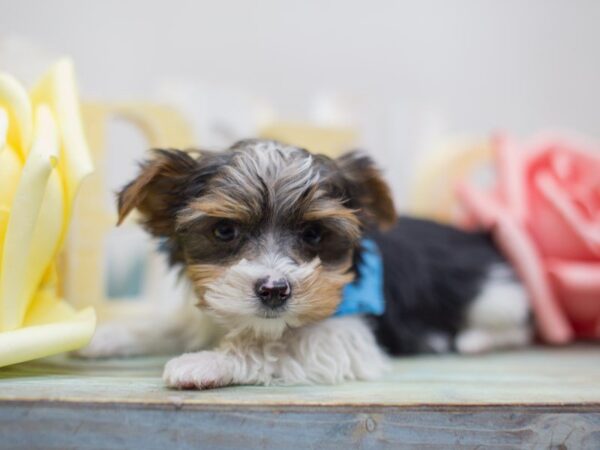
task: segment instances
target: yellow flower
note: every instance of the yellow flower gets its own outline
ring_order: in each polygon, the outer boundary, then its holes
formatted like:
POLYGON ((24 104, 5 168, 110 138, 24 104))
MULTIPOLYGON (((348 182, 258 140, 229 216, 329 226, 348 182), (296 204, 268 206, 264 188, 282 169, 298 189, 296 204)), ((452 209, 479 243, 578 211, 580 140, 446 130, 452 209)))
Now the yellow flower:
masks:
POLYGON ((82 126, 72 64, 67 60, 61 60, 47 72, 28 94, 21 84, 8 74, 0 73, 0 367, 85 346, 94 332, 95 314, 91 308, 76 312, 59 297, 56 258, 65 237, 76 193, 83 178, 92 171, 92 165, 82 126))

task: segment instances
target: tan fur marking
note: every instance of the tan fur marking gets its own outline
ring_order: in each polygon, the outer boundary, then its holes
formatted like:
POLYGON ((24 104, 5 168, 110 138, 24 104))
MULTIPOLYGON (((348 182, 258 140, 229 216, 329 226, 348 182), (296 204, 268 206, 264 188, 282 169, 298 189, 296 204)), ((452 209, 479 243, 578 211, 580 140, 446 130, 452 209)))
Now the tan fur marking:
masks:
POLYGON ((345 207, 336 201, 328 200, 320 200, 311 204, 303 216, 303 221, 314 221, 332 219, 338 223, 343 224, 344 231, 349 234, 350 238, 357 239, 360 237, 360 221, 356 214, 356 211, 345 207))
POLYGON ((200 215, 206 215, 212 217, 225 218, 243 222, 251 220, 251 211, 243 205, 225 196, 210 195, 212 196, 207 196, 200 200, 190 203, 188 210, 183 217, 183 221, 186 221, 186 216, 192 220, 200 215))
POLYGON ((205 286, 209 283, 212 282, 221 277, 225 269, 219 266, 210 264, 194 264, 186 266, 186 272, 194 288, 198 301, 197 305, 200 307, 206 307, 204 296, 206 290, 205 286))
POLYGON ((320 201, 322 202, 317 202, 311 205, 308 210, 304 214, 303 219, 308 221, 328 218, 343 219, 359 227, 359 221, 355 214, 356 211, 345 207, 334 201, 320 201))
POLYGON ((350 263, 334 270, 330 269, 327 270, 320 266, 316 268, 311 277, 304 282, 297 290, 295 295, 298 302, 295 307, 298 319, 303 323, 313 323, 330 317, 335 311, 341 300, 342 290, 345 285, 353 280, 353 274, 349 272, 350 263))

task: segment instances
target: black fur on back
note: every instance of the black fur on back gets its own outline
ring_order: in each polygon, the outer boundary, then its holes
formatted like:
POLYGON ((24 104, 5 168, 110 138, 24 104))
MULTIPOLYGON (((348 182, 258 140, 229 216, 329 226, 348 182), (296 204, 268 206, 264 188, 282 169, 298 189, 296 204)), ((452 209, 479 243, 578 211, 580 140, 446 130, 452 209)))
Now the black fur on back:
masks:
POLYGON ((397 354, 433 351, 427 341, 427 336, 434 334, 449 339, 449 344, 463 325, 469 304, 478 294, 491 266, 505 262, 487 233, 469 232, 430 221, 405 217, 401 217, 391 231, 374 233, 369 236, 376 241, 382 255, 384 268, 384 292, 386 303, 385 313, 381 316, 372 318, 379 343, 391 354, 397 354))

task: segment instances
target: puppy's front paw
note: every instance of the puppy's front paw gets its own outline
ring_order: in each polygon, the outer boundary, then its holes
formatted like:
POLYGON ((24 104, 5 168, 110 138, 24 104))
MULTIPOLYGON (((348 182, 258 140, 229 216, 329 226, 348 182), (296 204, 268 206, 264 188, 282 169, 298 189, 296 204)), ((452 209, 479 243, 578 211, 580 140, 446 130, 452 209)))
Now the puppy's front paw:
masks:
POLYGON ((139 354, 139 339, 137 339, 135 330, 126 323, 115 322, 111 323, 109 322, 98 326, 89 344, 84 348, 74 352, 74 355, 83 358, 101 358, 130 356, 139 354))
POLYGON ((173 359, 166 364, 163 374, 163 380, 169 387, 181 389, 207 389, 225 386, 232 383, 232 377, 231 362, 226 355, 217 352, 207 351, 201 352, 189 353, 173 359))

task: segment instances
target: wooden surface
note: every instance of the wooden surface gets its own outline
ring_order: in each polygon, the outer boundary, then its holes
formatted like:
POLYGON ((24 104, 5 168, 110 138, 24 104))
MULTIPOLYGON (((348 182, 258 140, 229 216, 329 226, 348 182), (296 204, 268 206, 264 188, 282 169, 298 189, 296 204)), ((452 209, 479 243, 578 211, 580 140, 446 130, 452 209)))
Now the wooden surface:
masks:
POLYGON ((350 383, 334 386, 261 387, 245 386, 206 391, 176 391, 165 389, 160 379, 163 358, 146 358, 134 360, 85 361, 56 358, 0 369, 0 448, 337 448, 348 445, 361 448, 399 447, 444 448, 600 448, 600 346, 579 346, 565 349, 539 349, 474 357, 444 356, 407 358, 396 360, 391 371, 381 381, 369 383, 350 383))

